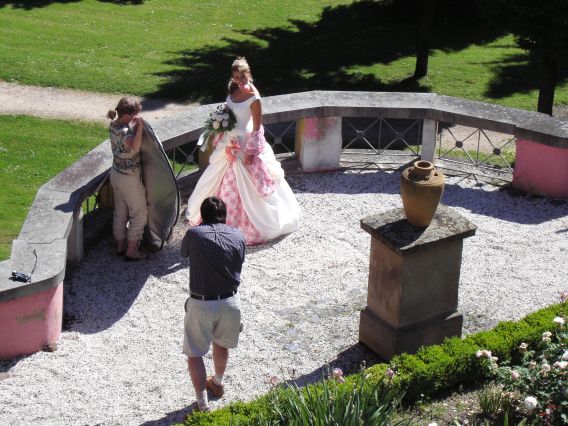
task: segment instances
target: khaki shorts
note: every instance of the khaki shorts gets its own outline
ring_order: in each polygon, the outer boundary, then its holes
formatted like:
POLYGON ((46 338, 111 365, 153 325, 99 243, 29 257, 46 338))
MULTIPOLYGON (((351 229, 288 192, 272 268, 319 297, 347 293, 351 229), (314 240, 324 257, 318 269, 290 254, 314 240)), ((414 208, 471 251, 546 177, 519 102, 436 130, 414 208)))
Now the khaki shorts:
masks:
POLYGON ((207 354, 212 341, 222 347, 230 349, 237 347, 240 331, 241 315, 239 294, 237 293, 232 297, 220 300, 205 301, 189 298, 187 302, 187 310, 184 322, 184 332, 183 353, 190 357, 201 357, 207 354))

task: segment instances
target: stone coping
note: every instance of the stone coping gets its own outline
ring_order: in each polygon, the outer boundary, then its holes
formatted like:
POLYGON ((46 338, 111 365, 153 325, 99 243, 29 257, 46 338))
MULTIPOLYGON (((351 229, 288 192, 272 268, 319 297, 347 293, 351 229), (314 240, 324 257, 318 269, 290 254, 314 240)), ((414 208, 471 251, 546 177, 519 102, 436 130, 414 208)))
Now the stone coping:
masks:
MULTIPOLYGON (((428 93, 316 91, 274 96, 263 98, 263 122, 267 124, 297 120, 302 118, 338 116, 349 117, 375 117, 417 119, 427 119, 478 128, 509 134, 519 138, 562 148, 568 148, 568 120, 549 116, 545 114, 505 107, 497 105, 428 93)), ((163 141, 166 149, 198 138, 202 130, 202 125, 208 114, 217 104, 198 107, 157 122, 154 128, 163 141)))
MULTIPOLYGON (((263 121, 268 124, 314 117, 342 116, 347 117, 374 117, 418 119, 429 119, 501 132, 547 145, 568 149, 568 121, 542 114, 485 103, 427 93, 367 92, 313 91, 268 97, 263 99, 263 121)), ((64 276, 67 256, 67 240, 72 228, 74 213, 80 209, 83 199, 93 193, 107 174, 112 160, 108 139, 40 188, 18 237, 14 242, 10 260, 0 263, 0 302, 11 300, 42 291, 60 284, 64 276), (10 269, 30 273, 36 260, 32 249, 36 249, 38 257, 31 283, 21 283, 10 280, 10 269)), ((217 103, 193 108, 166 119, 157 121, 153 126, 163 143, 166 150, 197 139, 202 131, 203 123, 209 113, 216 107, 217 103)))

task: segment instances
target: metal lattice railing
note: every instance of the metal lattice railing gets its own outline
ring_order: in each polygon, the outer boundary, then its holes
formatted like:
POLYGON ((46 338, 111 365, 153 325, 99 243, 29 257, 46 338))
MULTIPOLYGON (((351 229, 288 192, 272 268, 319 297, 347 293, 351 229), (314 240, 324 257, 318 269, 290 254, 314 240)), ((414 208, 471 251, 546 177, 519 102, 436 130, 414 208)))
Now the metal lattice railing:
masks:
POLYGON ((265 132, 265 137, 275 153, 278 154, 283 153, 294 154, 293 145, 294 147, 295 133, 295 129, 296 121, 289 121, 291 122, 286 122, 269 125, 264 126, 265 132))
POLYGON ((193 141, 182 145, 173 147, 165 152, 168 157, 176 178, 177 180, 182 176, 185 171, 189 172, 199 167, 199 158, 200 148, 197 144, 197 141, 193 141))
MULTIPOLYGON (((509 135, 504 138, 503 134, 475 128, 459 127, 439 123, 439 129, 436 139, 436 152, 434 158, 436 165, 444 169, 472 176, 481 176, 508 181, 512 179, 516 138, 509 135)), ((364 162, 376 164, 403 164, 421 155, 423 123, 421 119, 403 119, 343 117, 342 126, 342 156, 347 157, 346 164, 359 161, 353 159, 356 155, 365 156, 364 162)), ((198 169, 199 163, 200 148, 195 140, 174 147, 166 151, 177 180, 198 169)), ((294 155, 296 121, 269 124, 265 126, 265 136, 275 153, 294 155)), ((83 204, 83 212, 88 213, 100 207, 101 201, 100 191, 104 189, 105 179, 97 189, 94 194, 86 198, 83 204)))
POLYGON ((514 136, 491 132, 486 130, 460 126, 459 128, 453 127, 444 128, 438 134, 437 147, 435 159, 436 163, 447 169, 460 171, 470 175, 476 175, 508 181, 512 179, 516 140, 514 136))
POLYGON ((356 122, 353 118, 343 118, 344 136, 342 153, 347 154, 352 153, 352 149, 366 149, 377 155, 381 155, 389 150, 389 155, 410 156, 416 156, 420 154, 420 143, 422 120, 404 120, 388 119, 380 117, 374 119, 356 122))

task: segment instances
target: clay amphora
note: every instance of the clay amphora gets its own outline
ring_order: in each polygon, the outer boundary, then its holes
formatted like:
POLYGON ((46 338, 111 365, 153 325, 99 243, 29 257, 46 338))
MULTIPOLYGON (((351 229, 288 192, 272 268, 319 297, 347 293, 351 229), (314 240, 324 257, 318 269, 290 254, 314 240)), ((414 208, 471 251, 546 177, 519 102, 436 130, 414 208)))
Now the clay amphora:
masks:
POLYGON ((401 176, 401 195, 406 216, 409 223, 415 226, 422 227, 428 226, 431 222, 441 198, 445 183, 445 178, 443 174, 435 168, 433 164, 428 161, 420 160, 404 170, 401 176))

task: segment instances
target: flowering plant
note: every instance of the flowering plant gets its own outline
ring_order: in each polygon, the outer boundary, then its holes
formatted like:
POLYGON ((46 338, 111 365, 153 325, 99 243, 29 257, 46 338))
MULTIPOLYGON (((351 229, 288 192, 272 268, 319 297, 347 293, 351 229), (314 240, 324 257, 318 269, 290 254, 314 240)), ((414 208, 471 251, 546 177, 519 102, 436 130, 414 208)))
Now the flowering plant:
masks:
POLYGON ((200 137, 197 145, 202 145, 201 151, 205 151, 207 147, 207 144, 211 136, 221 134, 224 132, 234 129, 236 122, 236 117, 233 111, 228 107, 226 103, 218 105, 216 109, 210 113, 204 124, 204 131, 200 137))
POLYGON ((518 349, 523 360, 518 365, 510 366, 506 363, 498 364, 498 359, 492 355, 490 351, 480 350, 476 354, 488 372, 500 386, 503 394, 511 403, 509 414, 515 417, 523 417, 537 421, 541 424, 568 424, 568 333, 564 325, 566 320, 562 317, 557 317, 552 320, 551 328, 555 331, 546 331, 542 334, 540 344, 534 348, 525 343, 521 343, 518 349))

